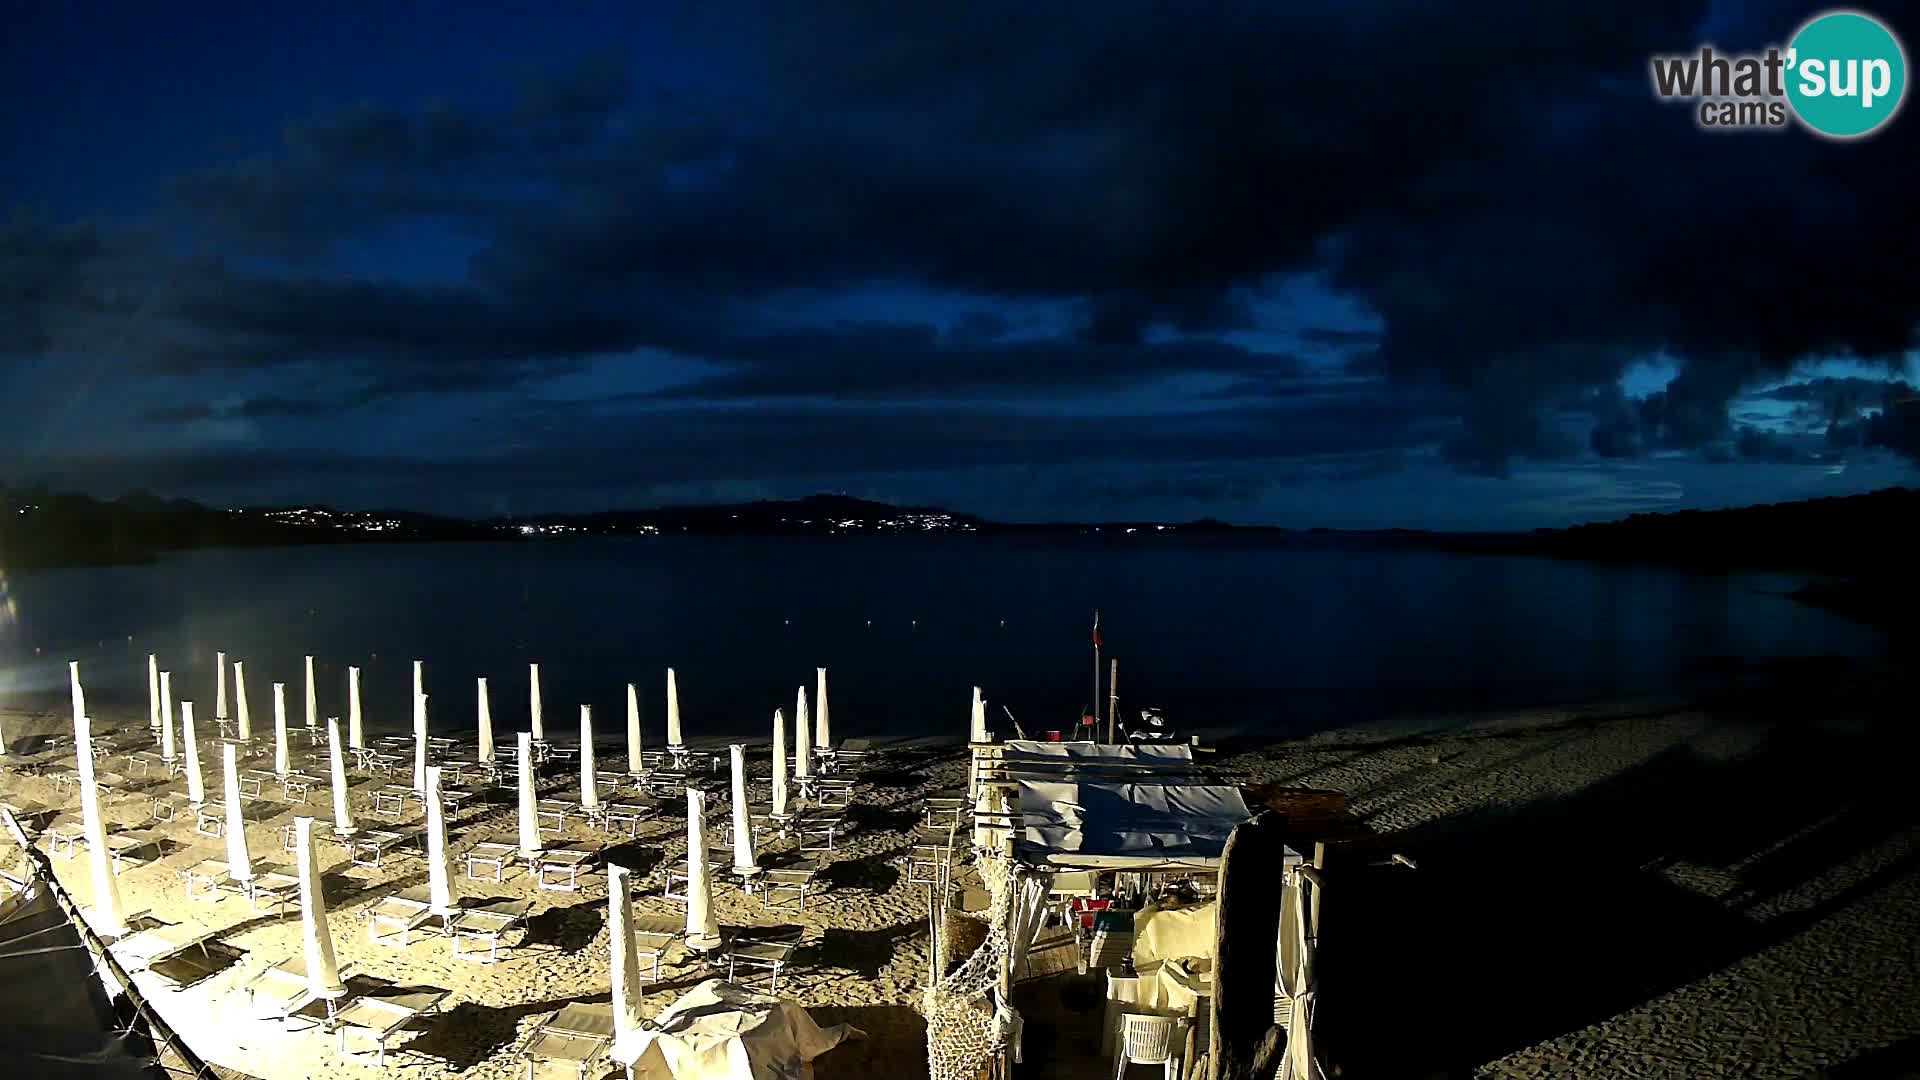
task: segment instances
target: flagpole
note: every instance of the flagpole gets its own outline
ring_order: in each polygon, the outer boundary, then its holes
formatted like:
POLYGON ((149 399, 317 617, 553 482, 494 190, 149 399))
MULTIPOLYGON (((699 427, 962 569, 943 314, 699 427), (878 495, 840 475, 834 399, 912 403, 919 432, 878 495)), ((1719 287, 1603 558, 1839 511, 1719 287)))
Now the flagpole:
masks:
POLYGON ((1094 615, 1093 632, 1093 695, 1090 706, 1091 714, 1097 718, 1100 699, 1100 652, 1101 644, 1099 632, 1099 613, 1097 608, 1094 615))

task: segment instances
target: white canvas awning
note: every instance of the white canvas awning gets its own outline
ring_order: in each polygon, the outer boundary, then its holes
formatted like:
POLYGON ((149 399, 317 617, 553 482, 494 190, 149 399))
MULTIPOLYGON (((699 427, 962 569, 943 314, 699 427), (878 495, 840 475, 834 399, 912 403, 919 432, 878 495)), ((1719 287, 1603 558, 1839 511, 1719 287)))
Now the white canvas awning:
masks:
POLYGON ((1003 744, 1002 759, 1011 762, 1026 761, 1067 764, 1186 768, 1194 762, 1193 748, 1188 744, 1116 743, 1099 743, 1087 741, 1068 741, 1008 740, 1003 744))
POLYGON ((1251 816, 1238 788, 1228 785, 1182 784, 1118 781, 1023 781, 1019 783, 1020 824, 1015 841, 1015 855, 1027 864, 1082 869, 1148 870, 1216 867, 1231 830, 1251 816))

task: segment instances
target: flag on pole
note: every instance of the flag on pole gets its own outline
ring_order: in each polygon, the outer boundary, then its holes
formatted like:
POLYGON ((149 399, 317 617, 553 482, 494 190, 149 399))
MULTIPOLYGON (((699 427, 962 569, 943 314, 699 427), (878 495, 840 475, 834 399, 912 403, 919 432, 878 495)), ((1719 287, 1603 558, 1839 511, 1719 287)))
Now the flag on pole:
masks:
POLYGON ((1102 647, 1102 641, 1099 626, 1099 613, 1097 609, 1094 615, 1092 634, 1092 644, 1096 649, 1102 647))

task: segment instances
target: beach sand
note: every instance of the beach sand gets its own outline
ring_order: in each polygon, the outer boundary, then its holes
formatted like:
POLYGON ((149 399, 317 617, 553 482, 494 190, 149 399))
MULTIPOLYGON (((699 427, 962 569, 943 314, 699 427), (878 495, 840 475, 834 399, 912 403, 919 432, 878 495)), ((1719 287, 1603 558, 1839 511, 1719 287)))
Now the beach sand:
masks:
MULTIPOLYGON (((1267 745, 1227 745, 1220 764, 1255 779, 1346 791, 1356 811, 1420 867, 1397 872, 1409 892, 1383 911, 1362 911, 1328 889, 1324 934, 1364 942, 1343 981, 1327 973, 1324 1010, 1365 1010, 1328 1030, 1360 1030, 1399 1048, 1395 1075, 1521 1077, 1896 1077, 1920 1065, 1920 815, 1903 738, 1905 689, 1855 678, 1843 684, 1733 695, 1710 702, 1637 702, 1374 726, 1267 745)), ((924 1027, 916 1011, 927 962, 925 892, 905 886, 900 856, 921 794, 964 782, 959 747, 890 749, 858 791, 851 817, 858 827, 830 857, 829 886, 802 911, 766 908, 727 883, 715 888, 722 926, 803 926, 810 944, 780 986, 824 1024, 850 1022, 868 1034, 815 1062, 818 1078, 925 1076, 924 1027)), ((425 882, 420 860, 378 869, 331 866, 327 883, 339 960, 363 973, 451 990, 444 1012, 396 1039, 389 1065, 415 1077, 521 1075, 519 1049, 532 1029, 565 1002, 608 998, 604 872, 575 893, 537 891, 523 874, 499 883, 458 880, 462 895, 534 899, 530 941, 490 966, 454 960, 447 940, 429 936, 404 949, 370 943, 360 912, 383 895, 425 882)), ((223 850, 183 822, 160 826, 181 848, 118 879, 128 908, 223 927, 220 941, 245 953, 233 968, 181 993, 156 993, 160 1010, 210 1062, 262 1078, 375 1076, 372 1058, 342 1058, 330 1037, 249 1018, 240 984, 255 971, 299 952, 298 916, 255 913, 237 896, 211 904, 183 899, 176 871, 223 850)), ((670 811, 614 856, 637 867, 640 911, 678 916, 683 909, 659 895, 665 865, 684 854, 684 825, 670 811)), ((455 852, 477 838, 513 839, 513 808, 505 793, 458 816, 455 852)), ((263 803, 250 808, 249 842, 256 860, 288 862, 277 831, 295 811, 263 803)), ((712 972, 675 951, 645 1001, 651 1014, 712 972)), ((8 738, 67 729, 62 712, 8 714, 8 738)), ((85 905, 91 891, 84 857, 52 860, 64 885, 85 905)), ((63 802, 47 781, 6 776, 7 796, 63 802)), ((146 798, 128 795, 109 804, 109 821, 131 827, 146 819, 146 798)), ((371 823, 368 791, 380 783, 356 777, 354 809, 371 823)), ((558 771, 544 778, 546 791, 577 789, 558 771)), ((330 819, 324 786, 305 812, 330 819)), ((1087 1060, 1084 1076, 1108 1076, 1110 1062, 1087 1060)), ((571 840, 603 839, 574 825, 571 840)))

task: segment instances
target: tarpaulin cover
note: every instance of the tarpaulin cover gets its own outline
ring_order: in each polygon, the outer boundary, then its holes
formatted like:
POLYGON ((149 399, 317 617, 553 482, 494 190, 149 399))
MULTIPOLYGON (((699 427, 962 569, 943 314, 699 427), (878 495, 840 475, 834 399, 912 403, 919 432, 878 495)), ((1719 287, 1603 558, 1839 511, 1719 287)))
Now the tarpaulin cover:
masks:
POLYGON ((1021 825, 1014 850, 1023 862, 1063 867, 1138 870, 1216 867, 1232 829, 1251 815, 1237 787, 1225 785, 1028 780, 1019 782, 1021 825))
POLYGON ((755 992, 721 979, 700 983, 648 1024, 633 1047, 614 1047, 614 1060, 632 1063, 631 1074, 636 1080, 799 1080, 807 1074, 804 1065, 860 1032, 844 1024, 823 1028, 815 1023, 804 1008, 793 1000, 755 992))
POLYGON ((118 1032, 113 1011, 92 969, 92 960, 78 934, 43 886, 36 886, 25 895, 0 887, 6 898, 0 902, 0 1026, 0 1057, 8 1077, 151 1077, 164 1075, 149 1058, 139 1055, 118 1032))

